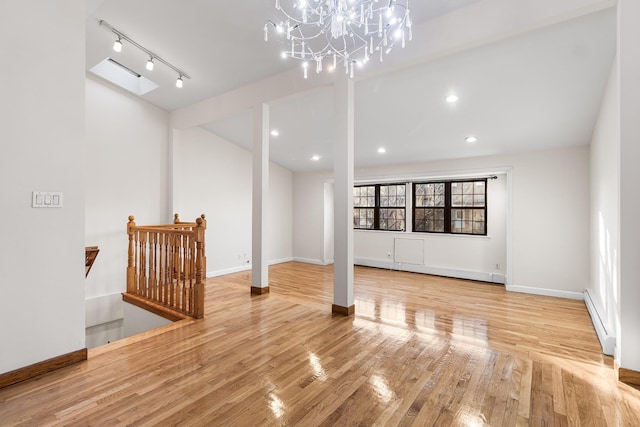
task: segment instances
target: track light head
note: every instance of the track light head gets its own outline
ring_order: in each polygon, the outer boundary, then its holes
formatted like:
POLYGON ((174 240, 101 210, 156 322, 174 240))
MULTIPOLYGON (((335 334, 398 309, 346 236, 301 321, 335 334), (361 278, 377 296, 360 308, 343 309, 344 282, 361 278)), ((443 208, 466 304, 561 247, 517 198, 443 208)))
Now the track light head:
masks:
POLYGON ((150 57, 146 64, 146 69, 150 71, 151 71, 155 68, 154 67, 153 57, 150 57))
POLYGON ((182 76, 181 74, 176 81, 176 86, 177 88, 181 88, 183 87, 183 83, 182 76))
POLYGON ((113 50, 117 52, 121 52, 122 48, 122 44, 121 39, 119 36, 118 39, 114 42, 113 46, 113 50))

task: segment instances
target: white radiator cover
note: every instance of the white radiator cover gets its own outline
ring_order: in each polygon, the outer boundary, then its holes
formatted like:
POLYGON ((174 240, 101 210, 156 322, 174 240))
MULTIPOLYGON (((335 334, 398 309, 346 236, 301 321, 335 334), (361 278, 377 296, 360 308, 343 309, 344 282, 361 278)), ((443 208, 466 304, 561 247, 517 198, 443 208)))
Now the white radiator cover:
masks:
POLYGON ((397 263, 407 264, 424 265, 424 240, 422 239, 394 238, 394 262, 397 263))

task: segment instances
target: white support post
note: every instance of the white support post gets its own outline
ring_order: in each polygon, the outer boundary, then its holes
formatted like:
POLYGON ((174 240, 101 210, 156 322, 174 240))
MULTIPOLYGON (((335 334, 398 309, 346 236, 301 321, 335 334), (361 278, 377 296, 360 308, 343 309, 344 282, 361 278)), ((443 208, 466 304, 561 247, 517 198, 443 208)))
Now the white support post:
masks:
POLYGON ((269 292, 268 281, 268 262, 266 252, 267 203, 269 184, 269 105, 261 104, 254 108, 253 121, 254 126, 253 143, 253 166, 252 219, 252 279, 251 294, 263 294, 269 292))
POLYGON ((353 253, 353 198, 354 164, 354 81, 343 73, 336 73, 335 96, 336 131, 334 153, 334 294, 332 312, 344 315, 350 315, 354 313, 354 303, 353 276, 354 272, 353 253))

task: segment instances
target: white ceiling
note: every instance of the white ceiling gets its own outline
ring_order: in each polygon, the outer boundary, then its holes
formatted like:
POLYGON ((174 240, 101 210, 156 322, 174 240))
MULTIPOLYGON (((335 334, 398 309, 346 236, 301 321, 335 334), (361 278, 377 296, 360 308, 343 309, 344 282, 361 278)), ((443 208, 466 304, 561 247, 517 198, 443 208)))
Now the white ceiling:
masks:
MULTIPOLYGON (((356 81, 356 167, 384 164, 508 153, 589 143, 615 52, 615 12, 613 8, 409 67, 398 67, 356 81), (446 104, 444 97, 454 91, 461 99, 454 105, 446 104), (465 136, 473 134, 480 139, 473 145, 464 142, 465 136), (377 153, 378 147, 386 147, 385 155, 377 153)), ((87 69, 110 55, 119 61, 160 84, 160 88, 141 97, 169 112, 300 65, 282 60, 273 47, 263 42, 262 25, 273 9, 269 0, 234 1, 233 7, 220 7, 219 2, 200 0, 181 2, 174 0, 105 0, 87 20, 87 69), (104 19, 138 42, 192 75, 181 90, 174 87, 175 75, 159 65, 151 74, 144 69, 145 56, 126 44, 121 55, 111 51, 114 35, 97 25, 97 19, 104 19)), ((271 107, 271 125, 279 130, 281 136, 271 138, 271 160, 293 171, 332 169, 333 94, 330 87, 273 103, 271 107), (316 162, 309 160, 314 153, 322 157, 316 162)), ((252 113, 248 111, 203 126, 207 130, 250 150, 252 134, 252 113)), ((479 0, 436 0, 427 2, 411 2, 415 22, 423 22, 479 0)))

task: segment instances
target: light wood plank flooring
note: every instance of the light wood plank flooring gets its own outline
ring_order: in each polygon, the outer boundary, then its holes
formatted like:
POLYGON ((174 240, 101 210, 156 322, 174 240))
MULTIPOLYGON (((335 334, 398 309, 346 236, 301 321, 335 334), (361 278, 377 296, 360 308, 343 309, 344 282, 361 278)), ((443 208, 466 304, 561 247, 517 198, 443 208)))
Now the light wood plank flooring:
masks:
POLYGON ((511 426, 640 426, 640 391, 616 381, 611 357, 603 356, 583 302, 506 292, 501 286, 408 273, 357 267, 355 274, 356 315, 352 317, 331 316, 332 268, 291 262, 270 267, 270 294, 250 296, 250 273, 240 273, 207 280, 206 319, 182 321, 89 351, 88 361, 0 390, 0 426, 93 425, 150 425, 265 426, 271 425, 330 426, 372 425, 511 426))

